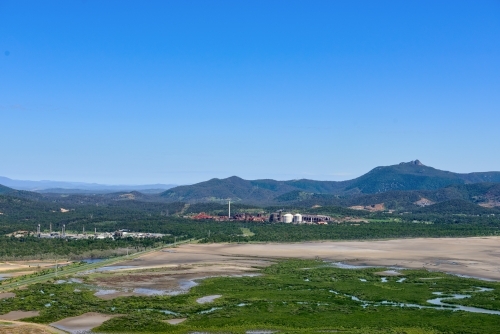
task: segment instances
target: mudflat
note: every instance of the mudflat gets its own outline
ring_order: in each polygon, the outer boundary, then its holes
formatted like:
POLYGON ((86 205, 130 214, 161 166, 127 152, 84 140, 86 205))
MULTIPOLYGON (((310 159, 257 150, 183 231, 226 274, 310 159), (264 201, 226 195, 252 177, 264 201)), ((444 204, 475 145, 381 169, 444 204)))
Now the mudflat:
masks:
POLYGON ((93 328, 99 326, 106 321, 116 316, 97 313, 90 312, 92 313, 86 313, 82 315, 75 317, 66 318, 57 322, 49 324, 54 327, 71 333, 75 333, 80 332, 89 331, 93 328))
POLYGON ((242 271, 247 270, 254 266, 266 266, 274 259, 285 258, 300 258, 304 259, 319 258, 323 260, 335 262, 339 261, 351 264, 385 266, 392 266, 417 269, 425 268, 431 270, 495 280, 500 280, 500 237, 475 237, 471 238, 426 238, 361 241, 284 243, 220 244, 188 244, 179 246, 174 252, 160 251, 148 254, 135 260, 123 264, 138 269, 143 269, 163 267, 175 267, 181 265, 195 265, 199 268, 208 265, 218 267, 222 265, 237 267, 242 271))
POLYGON ((1 315, 0 316, 0 320, 8 320, 6 321, 13 320, 17 320, 25 318, 33 317, 38 316, 40 312, 38 311, 11 311, 11 312, 1 315))
POLYGON ((12 298, 16 296, 15 293, 7 292, 3 292, 5 293, 0 293, 0 300, 10 298, 12 298))
POLYGON ((0 322, 0 334, 62 334, 67 333, 46 325, 30 323, 26 323, 17 321, 10 321, 4 323, 0 322))

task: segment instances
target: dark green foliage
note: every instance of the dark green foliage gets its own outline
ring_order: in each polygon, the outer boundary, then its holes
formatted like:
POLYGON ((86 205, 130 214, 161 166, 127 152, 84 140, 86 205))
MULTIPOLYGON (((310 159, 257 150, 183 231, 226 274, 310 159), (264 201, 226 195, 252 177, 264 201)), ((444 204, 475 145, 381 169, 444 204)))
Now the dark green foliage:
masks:
MULTIPOLYGON (((203 212, 211 214, 215 214, 219 213, 224 215, 228 215, 228 206, 227 202, 223 204, 222 203, 209 202, 205 203, 200 203, 190 204, 188 208, 183 212, 187 214, 194 213, 198 213, 203 212)), ((259 209, 262 210, 261 208, 257 206, 247 205, 239 203, 231 203, 231 214, 235 214, 241 212, 246 212, 249 210, 259 209)))
MULTIPOLYGON (((162 193, 161 197, 173 201, 197 202, 218 201, 229 199, 236 201, 242 201, 246 203, 268 204, 274 201, 279 202, 310 200, 310 194, 322 194, 351 196, 357 194, 374 194, 397 190, 401 191, 414 190, 435 190, 453 185, 464 185, 470 183, 493 182, 500 182, 500 172, 461 174, 444 171, 423 165, 417 161, 402 164, 375 168, 366 174, 353 180, 337 182, 333 181, 317 181, 304 179, 287 181, 263 180, 245 180, 235 176, 225 179, 214 179, 192 185, 172 188, 162 193)), ((320 198, 316 200, 330 200, 329 205, 339 205, 339 202, 332 202, 336 197, 320 198)))
POLYGON ((422 270, 403 270, 406 280, 402 283, 397 283, 398 277, 388 277, 388 283, 382 283, 378 274, 384 268, 350 269, 339 269, 321 261, 307 260, 290 260, 277 263, 262 270, 262 276, 252 277, 221 277, 204 279, 199 286, 192 288, 188 294, 173 296, 139 297, 125 297, 112 300, 101 300, 95 297, 87 284, 38 284, 30 286, 28 290, 16 290, 17 297, 0 301, 0 314, 15 310, 39 310, 41 315, 24 321, 48 323, 89 312, 122 315, 106 322, 93 331, 114 333, 155 332, 184 333, 200 332, 223 333, 245 333, 251 330, 276 330, 283 333, 310 333, 339 331, 343 333, 416 333, 420 334, 455 333, 496 333, 500 316, 494 315, 443 310, 373 305, 384 300, 401 303, 408 303, 430 306, 426 300, 436 297, 432 292, 440 292, 444 294, 463 293, 471 294, 472 298, 456 301, 460 304, 468 303, 476 307, 498 310, 498 304, 491 301, 499 298, 500 284, 495 282, 485 282, 422 270), (196 304, 196 298, 217 294, 223 296, 208 304, 196 304), (162 320, 187 316, 187 322, 174 326, 167 324, 162 320), (475 292, 478 286, 492 288, 492 292, 475 292), (354 300, 351 295, 371 304, 363 308, 363 302, 354 300), (177 315, 165 314, 163 310, 173 311, 177 315))

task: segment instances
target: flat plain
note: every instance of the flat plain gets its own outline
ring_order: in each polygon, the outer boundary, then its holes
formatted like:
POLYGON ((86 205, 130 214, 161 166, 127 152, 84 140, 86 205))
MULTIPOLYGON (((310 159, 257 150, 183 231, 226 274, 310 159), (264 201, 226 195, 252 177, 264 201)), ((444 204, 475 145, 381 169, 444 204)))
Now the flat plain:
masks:
POLYGON ((384 266, 393 266, 414 269, 425 269, 487 279, 500 280, 500 237, 475 237, 471 238, 421 238, 366 241, 318 242, 286 243, 259 243, 239 244, 235 243, 217 244, 188 244, 180 246, 171 252, 160 251, 146 255, 135 260, 121 263, 125 267, 129 269, 148 269, 168 266, 174 268, 181 266, 197 266, 193 271, 220 271, 214 268, 232 268, 237 272, 248 270, 253 266, 265 266, 273 259, 283 259, 287 258, 310 259, 319 258, 326 261, 342 262, 359 265, 384 266))

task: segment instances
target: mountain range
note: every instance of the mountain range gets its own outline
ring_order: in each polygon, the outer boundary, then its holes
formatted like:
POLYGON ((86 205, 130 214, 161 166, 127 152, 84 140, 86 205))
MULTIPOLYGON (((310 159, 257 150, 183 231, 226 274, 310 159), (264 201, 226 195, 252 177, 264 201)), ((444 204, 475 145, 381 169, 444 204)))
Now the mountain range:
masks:
POLYGON ((147 193, 159 193, 176 186, 173 184, 157 184, 135 185, 106 185, 94 183, 74 182, 55 181, 45 180, 39 181, 19 180, 15 180, 5 177, 0 176, 0 184, 17 190, 23 190, 44 193, 90 193, 107 193, 125 191, 139 191, 147 193))
POLYGON ((377 167, 357 178, 345 181, 320 181, 304 179, 299 180, 279 181, 270 179, 254 180, 247 180, 234 176, 223 179, 213 179, 192 185, 178 186, 164 191, 145 189, 137 190, 121 188, 127 186, 109 186, 97 188, 102 185, 88 184, 90 189, 67 188, 47 189, 36 192, 14 189, 5 185, 0 185, 0 196, 23 198, 30 201, 48 202, 62 206, 101 205, 119 205, 123 206, 144 205, 148 202, 152 205, 174 205, 213 203, 226 204, 229 199, 233 203, 261 206, 299 207, 336 206, 367 211, 382 211, 386 210, 407 211, 432 211, 432 210, 460 212, 464 210, 472 214, 476 212, 487 213, 490 208, 500 207, 500 172, 490 172, 462 174, 444 171, 423 165, 419 160, 389 166, 377 167))
MULTIPOLYGON (((278 181, 269 179, 255 180, 247 180, 234 176, 224 179, 214 179, 191 185, 174 187, 158 195, 168 201, 180 201, 193 203, 229 200, 239 202, 258 204, 277 202, 283 203, 290 202, 309 201, 313 198, 326 200, 327 198, 332 204, 336 201, 340 203, 346 198, 356 198, 358 202, 363 196, 390 193, 391 198, 398 192, 404 196, 408 196, 407 191, 434 191, 452 186, 462 186, 481 183, 500 183, 500 172, 487 172, 462 174, 439 170, 422 164, 419 160, 389 166, 377 167, 357 178, 345 181, 318 181, 305 179, 285 181, 278 181)), ((424 196, 434 197, 439 196, 428 193, 414 194, 415 201, 424 196)))

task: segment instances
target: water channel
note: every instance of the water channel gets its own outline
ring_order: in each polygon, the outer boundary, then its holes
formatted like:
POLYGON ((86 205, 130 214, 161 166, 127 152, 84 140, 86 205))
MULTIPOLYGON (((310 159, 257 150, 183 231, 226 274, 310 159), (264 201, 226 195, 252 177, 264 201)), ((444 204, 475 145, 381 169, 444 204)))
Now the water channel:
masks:
MULTIPOLYGON (((346 294, 341 294, 350 298, 354 301, 362 303, 362 307, 365 308, 369 306, 385 306, 406 307, 410 307, 422 309, 450 310, 453 311, 463 311, 467 312, 487 314, 500 315, 500 311, 486 309, 446 303, 446 301, 465 299, 471 297, 471 295, 459 294, 455 294, 445 295, 441 292, 433 292, 434 295, 439 296, 443 296, 427 300, 428 303, 436 306, 426 306, 417 304, 405 303, 400 303, 388 301, 376 302, 371 302, 362 300, 355 296, 346 294)), ((492 291, 493 289, 479 287, 474 291, 470 291, 473 293, 478 293, 488 291, 492 291)), ((331 289, 329 292, 339 295, 340 293, 331 289)))

